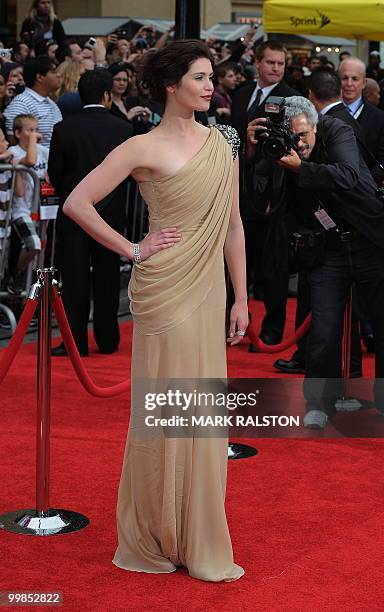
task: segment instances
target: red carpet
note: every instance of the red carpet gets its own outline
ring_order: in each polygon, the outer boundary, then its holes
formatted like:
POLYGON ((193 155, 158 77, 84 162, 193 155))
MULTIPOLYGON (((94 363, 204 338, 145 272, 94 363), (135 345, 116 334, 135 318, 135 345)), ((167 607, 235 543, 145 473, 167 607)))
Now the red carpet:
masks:
MULTIPOLYGON (((68 359, 54 359, 52 404, 51 505, 81 512, 91 518, 91 525, 81 532, 47 538, 21 536, 0 531, 1 568, 0 590, 61 590, 64 594, 64 610, 79 612, 85 610, 95 611, 204 610, 231 611, 235 609, 270 611, 382 611, 384 604, 382 581, 383 570, 384 478, 382 467, 384 448, 381 440, 248 440, 260 450, 255 458, 229 462, 227 509, 236 561, 245 567, 246 575, 240 581, 229 584, 203 583, 188 577, 184 569, 170 575, 146 575, 119 570, 110 563, 116 544, 115 521, 115 501, 128 421, 129 395, 109 400, 92 398, 84 392, 74 377, 68 359)), ((34 344, 23 347, 1 389, 1 415, 0 454, 2 481, 0 513, 34 506, 34 455, 35 437, 34 344)), ((93 353, 85 362, 94 380, 103 385, 119 382, 129 376, 130 324, 124 324, 121 352, 108 357, 93 353)), ((276 357, 248 354, 245 346, 229 352, 230 376, 274 376, 271 364, 276 357)))

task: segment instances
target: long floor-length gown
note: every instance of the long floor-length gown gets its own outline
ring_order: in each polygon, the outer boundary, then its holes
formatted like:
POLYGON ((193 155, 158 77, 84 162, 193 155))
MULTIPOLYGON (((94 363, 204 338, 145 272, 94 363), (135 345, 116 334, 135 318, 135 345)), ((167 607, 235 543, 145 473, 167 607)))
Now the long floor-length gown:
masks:
MULTIPOLYGON (((235 131, 212 128, 201 150, 174 175, 140 183, 140 190, 149 208, 151 231, 166 227, 177 227, 183 238, 176 246, 159 252, 141 264, 135 265, 129 289, 134 323, 132 358, 132 399, 139 380, 147 379, 210 378, 222 379, 226 377, 225 310, 226 301, 223 250, 233 198, 233 160, 237 146, 235 131)), ((193 577, 210 581, 235 580, 243 575, 243 569, 234 563, 231 542, 224 508, 227 466, 227 439, 223 437, 193 438, 142 437, 135 434, 131 418, 119 490, 117 510, 118 547, 112 562, 120 568, 142 572, 165 573, 174 571, 177 566, 185 566, 193 577)), ((131 409, 144 410, 142 405, 131 409)))

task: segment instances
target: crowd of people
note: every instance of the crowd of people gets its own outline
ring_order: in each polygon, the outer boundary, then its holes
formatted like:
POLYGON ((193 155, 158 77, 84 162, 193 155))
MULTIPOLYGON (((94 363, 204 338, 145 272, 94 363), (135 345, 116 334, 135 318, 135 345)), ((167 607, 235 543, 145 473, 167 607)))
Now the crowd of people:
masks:
MULTIPOLYGON (((71 190, 117 143, 108 137, 111 115, 118 121, 114 124, 126 138, 145 133, 160 124, 163 109, 139 75, 143 57, 165 47, 173 38, 173 28, 159 36, 153 27, 143 26, 131 37, 122 31, 103 37, 90 37, 86 41, 67 38, 50 0, 35 0, 9 55, 3 53, 0 58, 0 116, 1 162, 23 163, 35 169, 40 177, 52 182, 57 191, 61 206, 71 190), (76 143, 81 139, 85 162, 80 164, 81 150, 76 153, 76 143), (107 147, 98 145, 99 140, 109 141, 107 147)), ((276 40, 255 45, 255 29, 250 29, 242 40, 232 46, 210 37, 205 42, 213 59, 213 76, 214 90, 208 111, 194 113, 202 125, 228 124, 238 131, 244 153, 247 142, 247 126, 265 115, 265 102, 272 96, 300 96, 314 104, 318 113, 335 115, 353 128, 363 162, 369 169, 371 178, 377 189, 384 184, 384 106, 383 101, 384 73, 379 52, 371 51, 368 66, 347 51, 340 53, 337 67, 327 56, 313 53, 306 60, 293 56, 276 40)), ((277 218, 276 193, 269 194, 267 210, 262 208, 260 194, 265 188, 265 178, 260 180, 259 164, 242 156, 240 205, 246 240, 248 294, 264 300, 266 311, 259 336, 265 344, 277 344, 283 336, 288 288, 289 270, 276 264, 270 254, 277 218)), ((92 262, 94 295, 101 305, 94 310, 105 320, 110 320, 112 343, 100 342, 101 351, 110 352, 117 349, 116 316, 117 274, 110 292, 109 306, 105 307, 103 297, 97 298, 97 277, 104 274, 99 253, 95 254, 95 245, 82 237, 79 242, 85 268, 76 283, 69 273, 64 298, 80 352, 87 355, 86 326, 88 320, 91 280, 88 271, 92 262)), ((3 281, 12 293, 20 292, 26 265, 41 247, 30 213, 31 191, 27 176, 18 179, 11 219, 13 247, 7 276, 3 281)), ((365 306, 360 303, 359 312, 360 326, 367 350, 373 351, 378 342, 365 306)), ((75 232, 59 210, 57 223, 58 257, 64 253, 75 232)), ((307 367, 303 349, 299 349, 289 361, 277 360, 275 367, 286 374, 304 372, 307 367)), ((2 219, 10 196, 10 175, 2 172, 2 219)), ((302 297, 298 314, 299 323, 308 309, 302 297)), ((353 370, 357 376, 361 374, 361 356, 357 356, 353 370)), ((118 218, 116 228, 124 233, 124 219, 118 218)), ((65 271, 68 258, 62 257, 61 269, 65 271)), ((317 124, 311 118, 310 125, 316 129, 317 124)), ((65 354, 64 346, 56 354, 65 354)), ((256 352, 257 348, 251 345, 250 352, 256 352)), ((301 275, 301 288, 305 284, 301 275)))
MULTIPOLYGON (((34 169, 41 180, 53 182, 62 206, 68 192, 55 168, 60 165, 56 157, 62 153, 54 143, 58 141, 53 129, 61 122, 66 130, 66 120, 82 111, 84 104, 79 85, 81 80, 92 89, 92 80, 84 78, 89 73, 104 71, 107 75, 103 82, 107 83, 108 99, 103 100, 97 89, 89 93, 95 97, 92 103, 103 107, 111 114, 126 124, 120 131, 126 138, 147 132, 160 123, 163 109, 153 98, 138 75, 143 57, 160 49, 173 39, 173 27, 160 36, 151 26, 141 27, 131 38, 123 31, 104 37, 94 37, 78 40, 67 37, 50 0, 35 0, 21 27, 19 38, 6 53, 4 42, 0 42, 4 52, 0 57, 0 128, 4 143, 1 159, 3 163, 22 163, 34 169), (51 150, 49 163, 52 172, 48 172, 48 157, 51 150)), ((2 180, 7 187, 2 189, 2 224, 6 224, 7 209, 12 208, 5 238, 11 238, 5 276, 1 280, 2 289, 13 295, 20 295, 25 283, 26 267, 39 251, 41 247, 36 224, 32 219, 32 185, 30 176, 18 173, 17 188, 11 207, 11 174, 1 172, 2 180)), ((233 49, 213 38, 206 41, 212 57, 217 64, 216 89, 209 112, 195 113, 204 125, 230 122, 231 96, 238 87, 252 81, 254 75, 252 41, 255 33, 252 28, 233 49)), ((70 303, 70 279, 64 292, 64 299, 80 352, 87 355, 85 323, 80 324, 81 332, 76 333, 75 321, 86 321, 89 313, 90 282, 75 285, 88 288, 83 293, 82 316, 78 316, 79 306, 71 308, 70 303)), ((56 263, 64 275, 65 261, 59 255, 65 248, 64 233, 61 226, 66 222, 59 211, 56 235, 56 263)), ((74 157, 69 161, 65 182, 72 187, 84 176, 76 172, 74 157)), ((92 129, 96 130, 98 139, 107 130, 107 116, 105 113, 100 126, 94 126, 85 136, 86 141, 93 142, 92 129)), ((115 280, 113 295, 113 313, 116 320, 116 294, 119 283, 115 280)), ((97 279, 97 264, 87 258, 87 265, 92 264, 92 276, 97 279)), ((17 301, 10 300, 9 305, 18 313, 17 301)), ((104 155, 108 152, 95 144, 93 150, 102 149, 104 155)), ((65 353, 63 347, 59 347, 57 354, 65 353)), ((102 312, 104 319, 108 321, 108 313, 102 312)), ((102 343, 102 350, 107 351, 106 343, 102 343)), ((98 294, 93 285, 93 295, 98 294)), ((116 321, 111 326, 116 330, 116 321)))

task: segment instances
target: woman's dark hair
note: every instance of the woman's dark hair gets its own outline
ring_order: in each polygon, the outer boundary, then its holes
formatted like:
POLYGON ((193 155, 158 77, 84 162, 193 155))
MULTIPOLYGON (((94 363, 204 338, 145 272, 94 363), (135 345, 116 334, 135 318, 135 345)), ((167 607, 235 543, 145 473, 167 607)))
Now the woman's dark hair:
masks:
POLYGON ((94 70, 86 71, 80 78, 78 85, 78 90, 83 106, 89 104, 99 104, 102 100, 104 92, 111 94, 113 83, 112 75, 106 69, 100 68, 94 70))
POLYGON ((19 63, 15 62, 7 62, 2 66, 0 71, 2 76, 4 77, 5 81, 8 81, 10 76, 11 72, 17 68, 21 67, 23 66, 19 63))
POLYGON ((108 68, 108 72, 114 76, 115 76, 120 72, 124 71, 125 72, 130 71, 134 73, 135 69, 132 64, 130 64, 126 62, 118 62, 111 64, 108 68))
POLYGON ((207 58, 214 66, 214 60, 206 44, 199 40, 176 40, 160 50, 151 50, 146 53, 142 62, 139 68, 139 78, 149 90, 152 99, 165 106, 166 98, 166 86, 171 85, 178 84, 182 78, 188 71, 191 63, 200 58, 207 58))

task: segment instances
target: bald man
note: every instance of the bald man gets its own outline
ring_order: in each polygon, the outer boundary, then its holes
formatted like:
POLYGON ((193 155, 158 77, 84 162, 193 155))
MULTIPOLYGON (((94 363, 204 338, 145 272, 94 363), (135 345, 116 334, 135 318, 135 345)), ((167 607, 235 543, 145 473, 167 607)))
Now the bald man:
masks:
POLYGON ((379 163, 384 164, 384 112, 363 99, 363 91, 367 82, 365 65, 359 58, 349 58, 342 61, 340 65, 339 70, 342 86, 342 93, 343 101, 348 111, 358 122, 363 130, 366 144, 372 156, 369 166, 372 175, 379 186, 384 185, 384 171, 380 168, 379 163))
POLYGON ((375 79, 371 78, 366 78, 366 84, 363 90, 363 97, 365 101, 375 106, 379 106, 381 92, 380 87, 378 83, 375 79))

